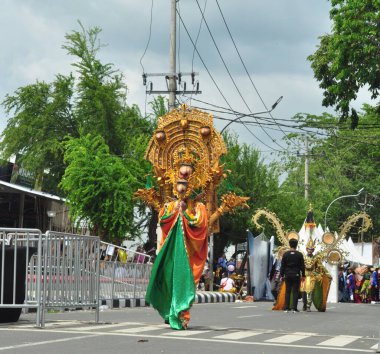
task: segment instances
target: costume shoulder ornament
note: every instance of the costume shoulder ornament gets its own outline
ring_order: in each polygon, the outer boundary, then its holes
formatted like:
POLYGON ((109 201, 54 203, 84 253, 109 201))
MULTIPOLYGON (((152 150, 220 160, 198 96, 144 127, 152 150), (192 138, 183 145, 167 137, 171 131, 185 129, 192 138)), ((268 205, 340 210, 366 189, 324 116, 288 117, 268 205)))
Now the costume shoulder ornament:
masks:
POLYGON ((299 240, 299 236, 297 232, 293 231, 285 232, 283 223, 279 219, 275 213, 264 208, 262 209, 257 209, 254 214, 251 221, 255 224, 258 229, 263 229, 263 226, 259 223, 259 219, 263 216, 267 218, 272 225, 276 231, 277 236, 282 245, 277 251, 277 257, 280 258, 282 257, 283 253, 290 249, 289 244, 289 239, 295 239, 299 240))
POLYGON ((153 165, 156 188, 140 189, 136 192, 136 196, 143 200, 146 204, 157 210, 161 209, 165 203, 175 200, 186 200, 191 199, 205 204, 209 218, 209 224, 213 232, 218 232, 218 218, 224 213, 233 211, 236 207, 248 207, 246 202, 249 198, 237 196, 233 192, 222 196, 222 204, 218 206, 216 194, 216 188, 225 176, 224 166, 219 163, 220 157, 228 152, 222 137, 214 128, 212 115, 196 109, 191 109, 183 104, 179 109, 175 109, 158 119, 158 125, 149 143, 145 156, 153 165))
POLYGON ((339 233, 337 237, 331 232, 325 232, 322 237, 323 246, 320 252, 320 257, 327 260, 331 264, 337 264, 341 262, 345 253, 341 249, 341 244, 345 238, 350 229, 360 220, 362 220, 362 225, 358 232, 365 231, 372 227, 372 221, 368 214, 364 212, 359 212, 352 215, 341 225, 339 233))

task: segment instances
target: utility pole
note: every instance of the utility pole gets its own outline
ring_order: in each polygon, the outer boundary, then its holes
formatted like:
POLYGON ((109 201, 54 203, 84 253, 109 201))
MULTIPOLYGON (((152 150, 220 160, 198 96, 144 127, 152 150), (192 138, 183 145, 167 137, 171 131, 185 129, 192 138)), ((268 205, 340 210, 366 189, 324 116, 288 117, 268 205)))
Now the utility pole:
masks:
POLYGON ((169 69, 171 74, 169 78, 169 86, 168 84, 169 92, 169 111, 175 107, 176 95, 176 87, 177 89, 176 80, 176 75, 175 77, 176 69, 176 0, 171 0, 171 23, 170 46, 169 52, 170 60, 170 67, 169 69))
POLYGON ((297 156, 300 157, 304 156, 305 158, 305 166, 304 187, 304 195, 306 202, 309 198, 309 192, 310 188, 309 177, 309 165, 310 161, 309 158, 315 156, 325 156, 325 153, 323 152, 319 154, 315 154, 309 153, 309 140, 307 134, 305 137, 305 154, 300 154, 298 150, 297 152, 297 156))
POLYGON ((308 178, 309 172, 309 151, 308 138, 306 134, 305 139, 305 180, 304 184, 305 192, 305 200, 308 201, 309 195, 309 176, 308 178))
POLYGON ((178 0, 171 0, 171 6, 170 38, 169 59, 169 73, 143 73, 143 85, 147 86, 146 93, 149 94, 169 94, 168 104, 169 111, 176 107, 176 94, 198 94, 202 93, 199 89, 199 82, 195 80, 195 76, 199 74, 195 72, 183 73, 176 73, 176 28, 177 24, 176 17, 176 4, 178 0), (165 77, 167 89, 165 90, 153 90, 153 81, 147 81, 148 77, 153 77, 155 76, 165 77), (186 90, 186 81, 182 81, 182 76, 191 76, 191 83, 196 90, 186 90))

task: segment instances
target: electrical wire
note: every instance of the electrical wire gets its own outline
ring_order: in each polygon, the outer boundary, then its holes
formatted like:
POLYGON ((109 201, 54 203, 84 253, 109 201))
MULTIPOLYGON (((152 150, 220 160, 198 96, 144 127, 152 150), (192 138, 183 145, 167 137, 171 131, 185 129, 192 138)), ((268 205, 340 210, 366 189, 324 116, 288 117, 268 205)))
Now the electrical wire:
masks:
MULTIPOLYGON (((238 49, 234 39, 231 32, 224 15, 222 10, 219 4, 218 0, 216 0, 216 3, 222 18, 230 37, 233 44, 241 62, 248 77, 255 91, 266 110, 268 111, 268 108, 265 103, 256 86, 253 81, 251 76, 248 71, 244 61, 238 49)), ((270 111, 269 111, 269 115, 273 118, 270 111)), ((281 127, 279 127, 280 129, 281 131, 281 127)), ((284 131, 284 135, 286 135, 284 131)))
MULTIPOLYGON (((196 46, 180 14, 178 14, 181 22, 193 46, 197 53, 197 54, 206 70, 212 81, 226 103, 229 107, 232 112, 233 110, 231 106, 225 96, 222 92, 212 75, 210 71, 205 63, 196 46)), ((248 131, 252 136, 270 149, 271 149, 275 151, 277 150, 268 145, 256 136, 247 126, 243 124, 248 131)))
MULTIPOLYGON (((198 41, 202 26, 203 22, 203 14, 205 13, 207 5, 208 0, 205 0, 203 11, 200 12, 202 12, 202 16, 199 27, 195 41, 195 45, 196 46, 198 41)), ((191 70, 193 73, 194 69, 194 65, 195 51, 195 47, 194 48, 192 56, 192 61, 191 70)))
POLYGON ((142 61, 146 53, 149 46, 149 45, 151 38, 151 33, 153 18, 153 6, 154 0, 151 1, 150 17, 149 34, 146 46, 142 56, 141 56, 140 60, 140 64, 142 68, 144 74, 145 70, 144 67, 142 63, 142 61))
MULTIPOLYGON (((336 127, 336 129, 343 130, 352 130, 348 128, 337 127, 333 122, 330 127, 318 126, 309 127, 301 125, 289 125, 277 123, 283 127, 290 128, 300 130, 306 133, 310 133, 328 137, 333 135, 323 132, 317 132, 310 129, 317 129, 324 130, 328 128, 336 127)), ((253 116, 249 114, 244 114, 237 111, 233 110, 232 111, 228 108, 197 99, 193 99, 193 100, 216 108, 220 108, 222 110, 218 110, 202 107, 195 107, 197 108, 213 112, 223 113, 233 115, 240 115, 241 118, 253 116)), ((219 119, 223 119, 227 121, 235 121, 235 119, 231 119, 222 117, 214 116, 214 118, 219 119)), ((276 120, 288 122, 295 122, 291 119, 283 119, 277 118, 276 120)), ((268 121, 270 119, 267 117, 256 116, 256 118, 268 121)), ((379 139, 377 135, 364 137, 371 139, 379 139)), ((242 121, 248 125, 256 125, 251 121, 242 121)), ((370 131, 372 127, 377 128, 377 126, 372 124, 367 126, 370 131)), ((341 137, 342 139, 353 140, 352 138, 346 137, 341 137)), ((357 140, 357 142, 362 143, 366 143, 365 141, 357 140)), ((306 124, 310 122, 306 121, 300 121, 306 124)), ((266 123, 264 124, 268 125, 271 123, 266 123)))
MULTIPOLYGON (((197 5, 199 10, 200 11, 207 29, 221 60, 235 88, 249 112, 252 113, 252 112, 249 106, 243 96, 234 79, 225 61, 217 44, 203 13, 198 0, 196 0, 197 5)), ((262 130, 268 137, 274 143, 282 149, 284 149, 284 147, 277 143, 277 142, 273 137, 269 135, 263 127, 259 125, 262 130)))

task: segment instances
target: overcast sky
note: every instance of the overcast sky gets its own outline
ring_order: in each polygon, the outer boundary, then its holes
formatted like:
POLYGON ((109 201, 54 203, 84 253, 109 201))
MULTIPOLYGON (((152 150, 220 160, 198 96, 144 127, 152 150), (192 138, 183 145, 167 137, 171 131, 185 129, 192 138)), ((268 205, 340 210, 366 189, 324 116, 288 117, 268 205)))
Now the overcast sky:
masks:
MULTIPOLYGON (((102 28, 100 40, 108 46, 101 50, 101 61, 112 63, 125 74, 126 82, 129 88, 128 104, 136 104, 145 112, 145 102, 153 99, 153 95, 146 95, 142 80, 143 69, 140 63, 141 57, 145 73, 162 73, 169 72, 170 0, 154 0, 151 37, 145 56, 142 57, 148 41, 152 0, 0 0, 1 47, 0 60, 1 75, 0 98, 13 93, 18 87, 33 83, 37 80, 51 82, 57 73, 68 74, 72 69, 72 60, 61 47, 66 33, 79 29, 78 20, 88 29, 95 26, 102 28)), ((315 51, 318 44, 318 37, 330 31, 329 9, 331 4, 325 0, 218 0, 236 45, 257 90, 265 104, 268 108, 282 95, 283 99, 272 113, 273 117, 288 119, 298 112, 319 114, 325 111, 334 112, 321 106, 322 93, 306 58, 315 51)), ((183 26, 179 28, 177 71, 187 72, 196 71, 202 93, 193 98, 248 114, 248 109, 229 76, 216 49, 204 21, 196 44, 206 68, 196 53, 193 61, 193 47, 183 26)), ((243 67, 225 26, 215 0, 207 0, 205 19, 229 71, 251 112, 260 112, 266 110, 243 67)), ((271 140, 281 141, 282 132, 252 126, 250 132, 239 124, 232 124, 230 129, 238 133, 241 141, 251 144, 266 153, 282 148, 271 140)), ((177 5, 187 29, 195 42, 202 17, 195 0, 180 0, 177 5)), ((155 90, 166 89, 164 78, 150 78, 155 90)), ((180 101, 197 106, 212 107, 184 97, 179 97, 180 101)), ((6 126, 7 117, 0 108, 0 131, 6 126)), ((227 123, 216 120, 216 125, 219 130, 227 123)), ((191 89, 190 78, 184 78, 187 82, 187 89, 191 89)), ((198 0, 202 9, 205 5, 205 0, 198 0)))

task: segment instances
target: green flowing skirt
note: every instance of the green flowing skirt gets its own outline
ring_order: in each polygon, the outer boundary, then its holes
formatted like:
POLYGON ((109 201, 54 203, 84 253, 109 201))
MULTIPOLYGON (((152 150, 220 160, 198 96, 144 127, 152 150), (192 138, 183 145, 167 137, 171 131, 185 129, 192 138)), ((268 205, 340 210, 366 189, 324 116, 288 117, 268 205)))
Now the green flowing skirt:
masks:
POLYGON ((190 266, 185 244, 185 237, 183 229, 181 216, 179 216, 170 231, 154 263, 146 295, 146 302, 156 309, 159 313, 170 325, 174 329, 182 329, 182 323, 179 317, 181 312, 190 308, 195 299, 196 293, 193 274, 190 266))
POLYGON ((316 281, 315 286, 313 292, 313 303, 316 308, 319 312, 324 312, 326 311, 327 299, 331 283, 331 278, 324 276, 323 275, 321 281, 316 281))

